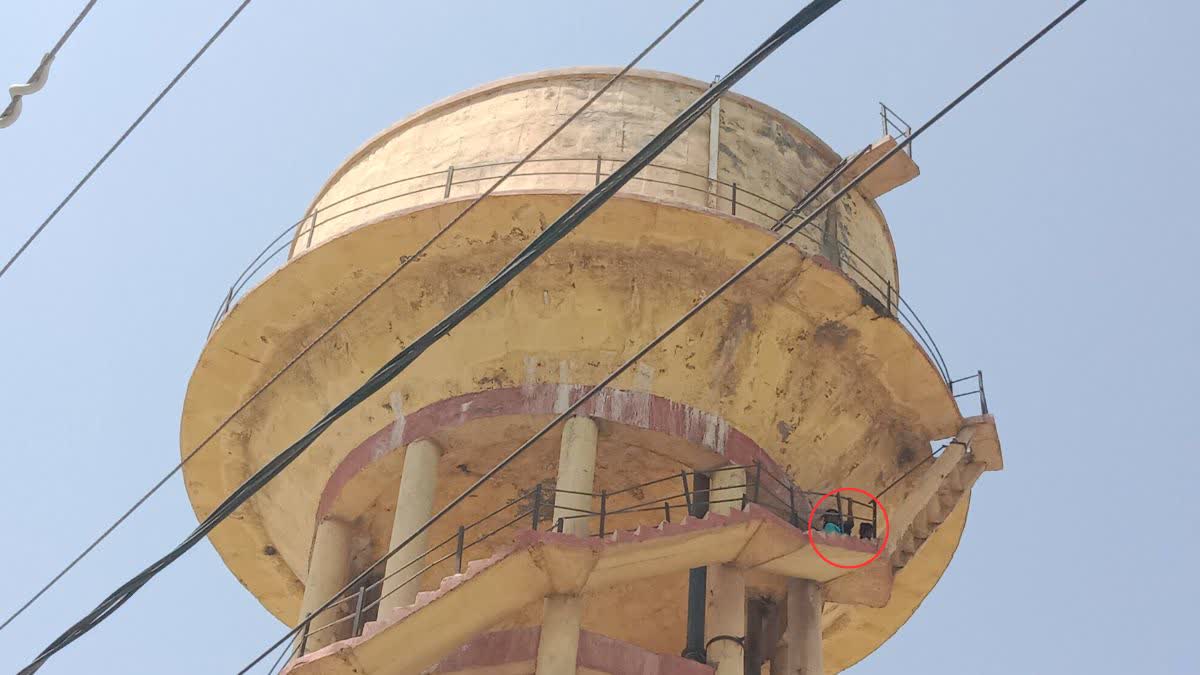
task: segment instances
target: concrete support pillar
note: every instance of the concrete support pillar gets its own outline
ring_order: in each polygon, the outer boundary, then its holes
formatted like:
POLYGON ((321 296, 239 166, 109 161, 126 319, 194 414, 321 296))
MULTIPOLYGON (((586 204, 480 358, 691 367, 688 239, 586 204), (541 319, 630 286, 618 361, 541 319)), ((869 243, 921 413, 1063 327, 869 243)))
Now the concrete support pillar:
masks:
MULTIPOLYGON (((333 519, 324 519, 317 524, 298 623, 302 621, 342 589, 351 580, 351 527, 346 523, 333 519)), ((310 652, 349 637, 350 625, 348 621, 318 632, 311 632, 354 611, 351 600, 329 608, 315 617, 309 625, 309 635, 305 642, 305 653, 310 652)), ((303 631, 300 639, 305 640, 303 631)))
MULTIPOLYGON (((574 517, 592 509, 598 430, 596 422, 588 417, 571 417, 564 425, 561 441, 553 516, 554 523, 563 518, 563 532, 584 537, 589 535, 589 518, 574 517)), ((536 659, 536 675, 570 675, 575 674, 582 613, 582 598, 576 595, 557 594, 545 597, 543 619, 536 659)))
POLYGON ((551 595, 545 599, 542 625, 536 659, 536 675, 574 675, 576 669, 582 610, 582 600, 579 596, 569 595, 551 595))
MULTIPOLYGON (((437 468, 442 449, 432 440, 420 439, 407 446, 392 528, 390 550, 406 539, 431 517, 437 482, 437 468)), ((420 535, 387 561, 385 571, 386 580, 382 586, 383 599, 378 607, 381 618, 392 609, 412 604, 420 588, 420 579, 412 577, 426 565, 428 561, 412 562, 427 550, 427 532, 420 535)))
POLYGON ((556 486, 560 491, 555 494, 553 520, 555 525, 561 517, 564 523, 564 532, 586 537, 589 533, 589 519, 585 517, 574 517, 592 509, 596 455, 597 449, 598 428, 595 421, 586 417, 571 417, 564 425, 561 442, 556 486))
POLYGON ((727 469, 711 473, 710 485, 709 508, 710 512, 724 515, 742 508, 743 497, 746 495, 747 476, 745 469, 727 469))
POLYGON ((823 604, 823 595, 819 584, 811 580, 791 579, 788 583, 786 610, 786 628, 772 662, 771 675, 823 675, 821 620, 823 604))
MULTIPOLYGON (((705 641, 708 646, 707 651, 708 664, 715 666, 715 675, 744 675, 744 647, 736 640, 743 640, 746 634, 746 588, 744 571, 728 565, 714 565, 707 568, 707 596, 705 626, 705 641)), ((712 477, 715 485, 718 474, 712 477)))

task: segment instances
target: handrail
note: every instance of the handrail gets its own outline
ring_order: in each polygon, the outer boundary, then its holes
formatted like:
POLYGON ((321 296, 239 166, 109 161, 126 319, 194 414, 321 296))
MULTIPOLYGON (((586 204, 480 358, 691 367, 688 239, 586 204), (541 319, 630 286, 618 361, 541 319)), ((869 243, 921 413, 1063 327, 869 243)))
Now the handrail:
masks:
MULTIPOLYGON (((884 103, 880 101, 880 113, 882 121, 882 128, 885 136, 891 136, 893 130, 899 135, 899 139, 904 139, 912 134, 912 129, 910 125, 884 103)), ((912 142, 903 150, 912 158, 912 142)))
POLYGON ((961 398, 973 395, 977 395, 981 415, 988 415, 989 411, 983 379, 983 375, 981 370, 977 370, 976 373, 963 377, 951 380, 948 382, 951 392, 955 399, 961 398), (956 384, 974 379, 976 388, 970 391, 958 392, 954 391, 956 384))
MULTIPOLYGON (((210 326, 210 335, 235 302, 263 269, 286 250, 292 250, 307 235, 309 246, 315 232, 320 228, 352 214, 387 202, 428 192, 441 191, 440 199, 449 198, 454 188, 496 179, 499 175, 473 175, 487 170, 512 165, 516 161, 491 161, 459 166, 385 182, 316 207, 301 219, 290 224, 272 239, 237 276, 224 295, 210 326), (342 209, 337 208, 351 201, 386 189, 398 187, 401 191, 342 209), (409 185, 415 181, 423 181, 428 184, 409 185)), ((728 209, 731 214, 764 225, 773 225, 789 211, 788 207, 731 182, 721 181, 684 168, 652 163, 633 180, 708 194, 718 210, 728 209), (652 174, 663 171, 676 173, 675 181, 652 174), (684 176, 696 179, 694 185, 681 182, 684 176)), ((876 300, 885 313, 901 322, 929 356, 944 382, 949 386, 950 378, 949 369, 933 336, 907 300, 899 294, 892 280, 869 263, 845 242, 835 237, 836 247, 840 254, 839 266, 856 274, 859 287, 876 300)), ((517 172, 512 178, 551 176, 586 177, 598 182, 610 173, 604 169, 619 165, 623 160, 597 156, 585 157, 551 157, 530 159, 526 164, 584 162, 578 171, 555 170, 517 172)), ((806 231, 799 233, 817 246, 826 245, 822 239, 806 231)), ((886 126, 890 109, 881 103, 886 126)), ((892 111, 891 116, 903 123, 892 111)))
MULTIPOLYGON (((613 517, 639 513, 662 512, 666 522, 671 522, 673 510, 686 515, 693 496, 739 489, 741 496, 706 500, 708 504, 736 504, 743 509, 753 503, 768 509, 799 528, 808 528, 812 505, 826 494, 800 489, 787 475, 780 477, 757 461, 752 464, 730 465, 709 471, 685 471, 612 491, 586 492, 558 488, 544 482, 538 483, 484 516, 468 524, 459 525, 455 533, 418 554, 403 565, 358 588, 349 589, 323 611, 352 602, 353 611, 315 627, 311 625, 319 616, 308 616, 301 623, 306 627, 292 648, 286 647, 272 670, 305 652, 308 639, 314 634, 352 623, 352 636, 360 635, 365 624, 366 613, 378 607, 387 596, 419 580, 426 572, 454 558, 456 573, 463 573, 466 552, 497 534, 517 528, 527 519, 531 530, 564 532, 566 520, 598 519, 598 532, 586 536, 602 538, 622 530, 606 528, 613 517), (610 508, 610 498, 678 479, 683 476, 684 491, 618 508, 610 508), (736 484, 702 488, 689 487, 688 476, 693 486, 697 475, 711 475, 732 470, 745 471, 745 480, 736 484), (599 499, 599 509, 584 509, 555 504, 558 493, 599 499), (465 534, 506 513, 505 521, 468 542, 465 534), (417 566, 421 567, 385 594, 381 591, 385 582, 417 566), (544 521, 544 513, 552 509, 567 511, 573 514, 544 521), (378 588, 380 596, 367 600, 378 588), (787 499, 778 493, 779 488, 786 492, 787 499), (774 499, 778 504, 766 503, 767 498, 774 499)), ((876 506, 836 493, 829 511, 835 511, 837 524, 851 529, 854 523, 870 523, 872 536, 878 526, 876 506), (869 516, 856 513, 855 506, 865 509, 869 516)))

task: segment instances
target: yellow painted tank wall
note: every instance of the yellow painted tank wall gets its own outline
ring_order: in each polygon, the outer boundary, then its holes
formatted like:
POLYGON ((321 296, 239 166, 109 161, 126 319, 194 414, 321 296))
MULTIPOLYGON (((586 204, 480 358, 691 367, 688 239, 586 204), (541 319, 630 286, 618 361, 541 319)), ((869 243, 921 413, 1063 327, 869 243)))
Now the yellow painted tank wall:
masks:
MULTIPOLYGON (((545 137, 612 76, 604 69, 577 69, 513 78, 460 94, 414 114, 368 142, 337 171, 309 209, 310 219, 297 231, 293 256, 344 232, 400 209, 479 193, 545 137), (450 166, 454 167, 449 193, 446 189, 450 166)), ((738 216, 764 226, 772 222, 837 164, 841 157, 794 120, 756 101, 732 93, 721 100, 717 186, 708 181, 710 118, 705 115, 624 189, 626 194, 730 213, 733 182, 738 188, 738 216)), ((605 175, 639 149, 704 90, 704 83, 668 74, 637 72, 621 80, 502 187, 501 192, 548 191, 584 192, 595 185, 597 168, 605 175)), ((828 217, 823 216, 793 242, 806 253, 821 254, 825 228, 861 257, 849 263, 877 270, 882 279, 863 269, 870 281, 848 266, 846 270, 862 287, 898 283, 894 252, 885 221, 873 202, 853 190, 828 217)))

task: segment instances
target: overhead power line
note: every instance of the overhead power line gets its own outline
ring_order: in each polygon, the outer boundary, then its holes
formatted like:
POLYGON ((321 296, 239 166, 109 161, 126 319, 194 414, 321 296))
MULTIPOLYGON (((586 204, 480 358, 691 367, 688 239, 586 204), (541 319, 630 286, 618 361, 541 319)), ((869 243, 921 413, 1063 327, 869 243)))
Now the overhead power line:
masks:
POLYGON ((61 36, 49 52, 44 55, 33 73, 25 83, 15 84, 9 87, 10 101, 0 114, 0 129, 10 126, 17 120, 21 113, 23 105, 22 97, 41 91, 48 79, 50 66, 60 50, 94 6, 97 0, 89 0, 61 36))
POLYGON ((404 257, 400 264, 303 348, 227 416, 174 466, 46 584, 0 625, 0 631, 34 603, 136 511, 239 415, 311 350, 412 263, 421 258, 423 254, 456 225, 482 201, 488 197, 573 122, 616 83, 638 64, 700 6, 706 0, 695 0, 678 18, 624 67, 615 74, 575 111, 514 165, 458 213, 412 254, 404 257))
MULTIPOLYGON (((43 651, 34 662, 21 671, 22 675, 35 672, 52 655, 88 631, 117 609, 151 578, 185 552, 284 468, 342 415, 381 388, 425 350, 450 331, 530 264, 547 249, 567 234, 598 208, 702 114, 719 96, 789 38, 839 1, 835 0, 818 1, 810 4, 783 26, 729 74, 708 90, 632 159, 616 170, 611 176, 582 198, 532 242, 490 282, 462 306, 391 360, 354 393, 318 422, 310 432, 262 468, 231 495, 177 548, 125 584, 43 651)), ((904 148, 1086 1, 1079 0, 1067 10, 919 128, 834 195, 825 204, 773 244, 673 325, 667 334, 674 330, 787 241, 872 172, 904 148)), ((432 518, 397 549, 403 546, 421 533, 487 479, 482 477, 470 489, 432 518)), ((639 354, 665 339, 664 334, 639 354)), ((520 448, 504 461, 511 461, 520 453, 520 448)), ((612 380, 607 377, 591 394, 612 380)), ((628 368, 632 360, 621 367, 628 368)), ((566 412, 556 422, 566 418, 566 412)))
MULTIPOLYGON (((275 643, 238 673, 242 675, 277 648, 299 633, 310 622, 327 609, 341 600, 343 595, 363 583, 372 573, 478 489, 564 420, 575 414, 581 406, 618 377, 660 343, 713 299, 721 294, 731 281, 710 293, 671 326, 624 363, 587 391, 583 396, 485 473, 470 486, 433 516, 415 533, 373 563, 336 593, 324 604, 309 614, 308 618, 275 643)), ((869 151, 869 147, 841 162, 825 177, 821 180, 773 225, 773 230, 785 225, 839 179, 852 163, 869 151)), ((816 218, 833 200, 822 204, 810 218, 816 218)), ((798 232, 807 221, 791 231, 783 238, 784 242, 798 232)), ((743 272, 739 271, 738 279, 743 272)))
MULTIPOLYGON (((431 517, 420 527, 347 584, 324 603, 310 612, 308 620, 301 622, 269 647, 237 674, 244 675, 276 649, 299 634, 311 620, 338 602, 346 592, 356 588, 380 565, 412 542, 559 424, 575 414, 590 399, 611 383, 703 309, 795 236, 879 168, 910 145, 916 139, 1084 4, 1088 0, 1077 0, 1065 10, 895 146, 845 185, 802 220, 709 293, 668 327, 517 448, 431 517)), ((779 231, 800 214, 816 196, 841 175, 840 171, 830 180, 823 180, 771 228, 779 231)), ((854 159, 844 164, 843 169, 864 154, 869 149, 864 149, 854 159)), ((886 491, 909 474, 904 474, 884 490, 886 491)), ((930 456, 941 452, 944 446, 930 456)))
POLYGON ((16 251, 0 270, 0 278, 4 275, 59 213, 155 108, 252 1, 243 0, 224 22, 171 80, 76 184, 16 251))
POLYGON ((305 451, 331 425, 402 372, 418 357, 468 317, 554 244, 573 230, 600 207, 698 119, 717 99, 767 57, 840 0, 814 0, 783 25, 723 78, 703 93, 640 151, 579 200, 540 234, 490 281, 458 308, 396 355, 354 392, 323 417, 300 439, 271 460, 235 490, 176 547, 107 596, 99 605, 52 642, 21 674, 33 673, 52 655, 95 627, 127 601, 151 579, 185 553, 305 451))

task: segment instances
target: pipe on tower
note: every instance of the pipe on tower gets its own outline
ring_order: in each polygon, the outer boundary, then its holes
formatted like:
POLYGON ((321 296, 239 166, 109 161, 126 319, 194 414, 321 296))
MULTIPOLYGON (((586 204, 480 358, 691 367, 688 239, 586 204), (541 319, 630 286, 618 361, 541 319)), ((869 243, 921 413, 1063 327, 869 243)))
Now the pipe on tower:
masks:
MULTIPOLYGON (((704 646, 707 576, 707 567, 703 566, 689 570, 687 601, 686 642, 682 657, 702 663, 707 663, 705 644, 704 646)), ((703 518, 708 512, 710 479, 706 474, 695 472, 693 482, 692 496, 689 507, 689 515, 696 518, 703 518)))

